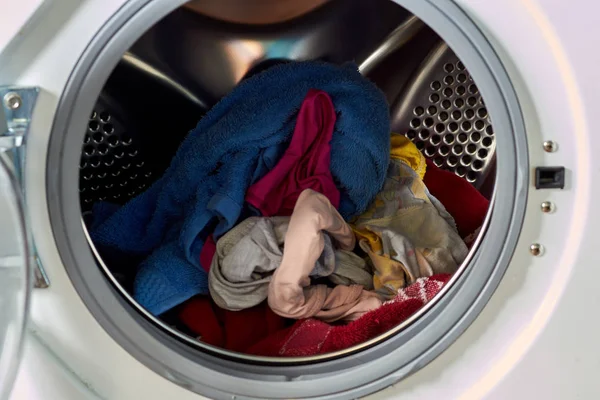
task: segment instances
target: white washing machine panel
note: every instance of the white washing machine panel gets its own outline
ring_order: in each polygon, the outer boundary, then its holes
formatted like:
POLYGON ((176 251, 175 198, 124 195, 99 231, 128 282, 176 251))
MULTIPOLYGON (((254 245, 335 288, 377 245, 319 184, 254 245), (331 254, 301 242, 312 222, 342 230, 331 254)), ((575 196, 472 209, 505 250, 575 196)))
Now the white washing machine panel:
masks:
MULTIPOLYGON (((600 361, 600 325, 592 315, 600 304, 600 296, 595 284, 600 276, 598 266, 596 220, 600 221, 600 212, 591 201, 600 191, 600 175, 592 163, 592 155, 600 151, 600 136, 593 133, 593 111, 600 109, 597 93, 600 89, 596 72, 599 57, 593 50, 600 37, 600 6, 585 0, 507 0, 502 2, 459 0, 460 4, 487 36, 505 64, 518 95, 527 125, 530 166, 560 165, 567 169, 567 186, 561 191, 530 191, 524 226, 512 261, 501 284, 479 317, 441 356, 408 378, 372 396, 377 399, 448 398, 528 398, 536 396, 552 399, 600 397, 600 382, 595 377, 600 361), (531 243, 540 243, 545 250, 541 256, 533 257, 529 250, 531 243), (558 144, 557 152, 545 153, 542 143, 551 139, 558 144), (545 200, 555 204, 554 213, 543 213, 539 207, 545 200)), ((21 32, 20 46, 7 57, 7 51, 0 55, 0 85, 34 86, 41 88, 29 134, 26 174, 27 209, 36 246, 51 283, 50 288, 33 291, 29 330, 42 345, 28 346, 13 398, 34 398, 37 394, 26 387, 35 384, 37 362, 57 367, 80 383, 75 391, 58 378, 54 385, 65 388, 62 399, 80 399, 78 390, 85 388, 90 396, 107 399, 197 399, 201 397, 150 371, 118 345, 101 327, 82 302, 66 274, 53 239, 46 202, 45 162, 49 135, 61 93, 78 59, 91 39, 126 0, 64 0, 43 8, 44 16, 21 32), (51 349, 52 357, 37 357, 40 348, 51 349)), ((11 3, 0 16, 0 26, 18 12, 11 3)))

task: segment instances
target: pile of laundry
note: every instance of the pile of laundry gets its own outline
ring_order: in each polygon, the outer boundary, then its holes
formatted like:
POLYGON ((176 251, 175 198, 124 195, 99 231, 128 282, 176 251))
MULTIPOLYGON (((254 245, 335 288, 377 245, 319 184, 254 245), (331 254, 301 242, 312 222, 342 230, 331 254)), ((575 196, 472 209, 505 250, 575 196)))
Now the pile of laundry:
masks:
POLYGON ((384 95, 359 73, 355 65, 338 66, 317 62, 291 62, 273 66, 243 81, 205 115, 184 140, 166 172, 149 189, 120 208, 107 203, 95 204, 91 236, 103 257, 142 260, 136 268, 133 297, 154 316, 175 311, 182 324, 203 342, 235 351, 268 356, 306 356, 340 350, 377 336, 409 317, 432 298, 466 258, 469 239, 483 223, 489 202, 464 180, 427 162, 411 141, 401 135, 391 134, 388 107, 384 95))

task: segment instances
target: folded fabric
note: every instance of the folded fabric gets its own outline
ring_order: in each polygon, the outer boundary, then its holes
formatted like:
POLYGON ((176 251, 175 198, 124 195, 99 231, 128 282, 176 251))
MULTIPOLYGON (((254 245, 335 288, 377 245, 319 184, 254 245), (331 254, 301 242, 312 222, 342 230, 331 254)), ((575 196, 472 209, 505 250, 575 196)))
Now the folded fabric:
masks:
MULTIPOLYGON (((433 298, 450 278, 450 275, 434 275, 428 278, 420 278, 413 284, 399 290, 394 300, 385 303, 379 308, 366 314, 361 318, 344 326, 334 326, 315 319, 298 321, 291 327, 273 333, 268 337, 244 351, 250 354, 277 357, 309 356, 343 350, 372 339, 386 332, 411 316, 433 298)), ((427 160, 427 170, 424 181, 432 196, 438 199, 452 216, 462 237, 474 236, 471 233, 477 233, 485 218, 490 202, 467 182, 453 173, 442 170, 427 160)), ((415 171, 420 163, 408 162, 415 171)))
POLYGON ((424 183, 433 196, 442 203, 445 208, 452 216, 455 222, 459 233, 462 238, 465 238, 473 233, 482 226, 487 214, 490 202, 472 185, 452 172, 446 171, 439 168, 429 160, 426 160, 427 164, 427 173, 424 179, 424 183))
POLYGON ((377 293, 364 290, 363 286, 357 285, 349 285, 351 286, 339 285, 331 288, 321 284, 308 286, 303 291, 303 301, 297 296, 291 302, 288 296, 292 293, 288 286, 283 292, 288 303, 278 303, 271 307, 275 313, 284 317, 295 319, 303 319, 311 317, 327 322, 344 321, 352 321, 373 310, 381 306, 382 302, 381 298, 377 293))
POLYGON ((371 266, 362 258, 353 252, 340 249, 335 249, 335 269, 333 273, 326 278, 335 285, 358 285, 362 286, 367 290, 373 290, 373 272, 371 266))
POLYGON ((393 328, 407 319, 432 299, 442 288, 445 283, 450 279, 450 275, 440 274, 429 277, 419 278, 414 284, 399 290, 395 298, 385 303, 380 307, 367 313, 359 319, 346 325, 334 326, 315 319, 310 319, 298 321, 291 327, 279 331, 250 347, 245 351, 249 354, 274 357, 302 357, 328 353, 343 350, 374 338, 393 328))
POLYGON ((319 90, 310 90, 307 95, 299 111, 291 143, 275 167, 261 179, 250 187, 246 195, 246 201, 255 208, 260 211, 263 216, 287 216, 291 215, 299 195, 305 189, 312 189, 326 196, 337 209, 340 201, 340 194, 334 182, 330 169, 330 144, 336 118, 334 106, 328 94, 319 90))
POLYGON ((360 247, 369 255, 374 267, 374 288, 383 296, 387 298, 394 297, 399 289, 416 281, 417 278, 442 273, 454 273, 469 251, 458 234, 452 217, 447 213, 442 204, 430 194, 415 170, 423 170, 425 162, 413 143, 403 136, 392 136, 394 156, 390 162, 384 187, 368 210, 353 221, 355 232, 359 240, 360 247), (411 155, 405 160, 396 145, 411 155))
POLYGON ((194 295, 208 292, 208 276, 200 265, 199 255, 205 239, 211 232, 217 240, 239 220, 247 188, 275 166, 291 137, 297 113, 309 89, 323 90, 331 96, 337 115, 331 145, 330 170, 340 192, 340 211, 346 218, 361 213, 368 205, 383 183, 389 157, 389 112, 384 95, 370 82, 361 76, 355 64, 342 67, 318 62, 290 62, 272 67, 245 80, 208 112, 184 140, 167 170, 148 190, 134 198, 104 221, 99 222, 91 233, 93 240, 108 252, 131 253, 147 257, 140 267, 134 285, 134 298, 151 313, 160 314, 194 295))
MULTIPOLYGON (((209 274, 209 288, 211 296, 220 308, 236 311, 252 307, 264 301, 267 297, 269 283, 274 272, 282 262, 284 243, 291 217, 252 217, 243 221, 218 240, 209 274)), ((334 248, 332 241, 328 235, 324 235, 324 246, 309 275, 313 278, 326 277, 333 282, 347 282, 353 284, 372 283, 372 277, 364 260, 350 252, 334 248)), ((335 295, 331 300, 339 299, 335 295)))
POLYGON ((197 296, 182 304, 178 311, 179 320, 196 335, 198 341, 232 351, 243 352, 251 346, 284 329, 286 323, 285 319, 273 313, 265 302, 257 306, 241 311, 234 312, 221 309, 211 302, 210 298, 206 296, 197 296))
MULTIPOLYGON (((298 321, 291 327, 271 330, 249 347, 238 347, 239 351, 257 355, 279 357, 308 356, 342 350, 374 338, 405 320, 430 300, 450 277, 449 275, 435 275, 429 278, 418 278, 416 283, 400 290, 394 300, 387 302, 381 307, 366 314, 360 319, 345 326, 334 326, 315 319, 298 321)), ((475 232, 474 238, 487 213, 488 201, 475 188, 453 173, 448 173, 438 168, 433 163, 428 163, 425 181, 429 184, 431 195, 437 197, 448 210, 460 209, 461 204, 467 204, 465 209, 454 215, 459 231, 475 232), (454 188, 451 193, 439 192, 444 187, 454 188), (469 230, 474 225, 477 229, 469 230)), ((209 327, 214 326, 208 313, 195 312, 195 317, 187 320, 182 318, 183 322, 196 332, 202 331, 202 342, 212 343, 209 327), (195 322, 196 329, 192 328, 195 322)), ((271 319, 253 314, 247 320, 256 322, 242 324, 243 327, 252 327, 246 343, 252 342, 261 335, 253 334, 259 328, 273 326, 271 319)), ((266 303, 262 303, 260 307, 231 313, 242 317, 260 308, 266 303)), ((216 346, 228 348, 226 344, 216 346)), ((198 297, 189 301, 196 302, 198 297)), ((420 164, 411 162, 411 166, 420 164)), ((195 304, 188 307, 193 310, 195 304)), ((336 256, 341 252, 337 250, 336 256)))
POLYGON ((206 239, 202 248, 200 252, 200 264, 204 270, 208 273, 213 259, 216 252, 216 244, 213 235, 209 235, 206 239))
MULTIPOLYGON (((212 261, 209 274, 209 288, 211 296, 218 306, 233 311, 249 308, 261 303, 267 298, 269 283, 276 268, 281 264, 285 234, 288 229, 290 217, 252 217, 243 221, 218 240, 216 253, 212 261)), ((335 260, 334 249, 330 239, 325 237, 326 244, 321 254, 314 264, 310 275, 314 277, 323 277, 332 274, 335 268, 335 260)))
POLYGON ((365 291, 361 285, 347 286, 339 285, 332 289, 324 285, 311 285, 310 274, 325 248, 327 234, 334 239, 342 250, 352 250, 355 245, 355 237, 349 226, 325 196, 308 188, 300 194, 291 217, 285 238, 285 246, 281 263, 274 273, 268 288, 268 304, 275 313, 285 317, 297 319, 313 317, 332 322, 341 319, 352 320, 366 312, 381 306, 381 299, 374 293, 365 291))
POLYGON ((416 172, 420 179, 424 179, 427 165, 426 159, 414 144, 404 136, 396 134, 392 134, 390 139, 391 143, 390 156, 391 159, 397 159, 402 161, 411 167, 416 172))

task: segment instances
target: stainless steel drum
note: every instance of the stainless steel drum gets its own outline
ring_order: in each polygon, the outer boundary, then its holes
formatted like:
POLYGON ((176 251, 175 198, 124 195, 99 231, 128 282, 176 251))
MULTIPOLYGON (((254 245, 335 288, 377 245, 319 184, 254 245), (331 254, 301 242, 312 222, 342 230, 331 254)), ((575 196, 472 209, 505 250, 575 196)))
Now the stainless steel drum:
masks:
MULTIPOLYGON (((164 172, 182 139, 207 110, 244 78, 283 60, 319 59, 335 63, 355 62, 362 73, 377 84, 389 99, 393 131, 407 135, 427 157, 440 167, 454 172, 478 188, 493 188, 495 153, 494 132, 489 115, 476 83, 460 60, 436 33, 404 9, 387 0, 340 0, 328 1, 285 23, 251 24, 219 20, 200 14, 202 7, 180 8, 151 28, 124 55, 107 82, 89 119, 82 149, 79 186, 82 210, 87 213, 94 202, 105 200, 122 204, 145 189, 164 172)), ((124 274, 117 261, 98 258, 117 283, 117 287, 127 298, 133 276, 124 274)), ((182 328, 168 326, 163 320, 163 327, 174 335, 183 337, 182 328)))

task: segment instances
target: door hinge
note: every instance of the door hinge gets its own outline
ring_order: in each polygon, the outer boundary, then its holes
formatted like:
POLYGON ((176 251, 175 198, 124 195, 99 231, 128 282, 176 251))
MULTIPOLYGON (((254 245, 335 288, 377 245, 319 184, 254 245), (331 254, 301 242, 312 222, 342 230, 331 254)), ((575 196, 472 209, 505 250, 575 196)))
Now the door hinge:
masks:
POLYGON ((26 88, 0 87, 0 97, 2 100, 2 105, 0 113, 0 150, 4 151, 16 148, 22 146, 28 130, 36 100, 39 92, 39 88, 26 88))
MULTIPOLYGON (((21 187, 22 194, 26 198, 24 179, 25 144, 30 125, 33 112, 39 92, 39 88, 33 87, 20 87, 0 86, 0 152, 4 152, 12 162, 13 171, 21 187)), ((47 288, 50 282, 43 268, 33 243, 33 249, 31 249, 33 255, 35 268, 34 275, 34 287, 39 288, 47 288)))

